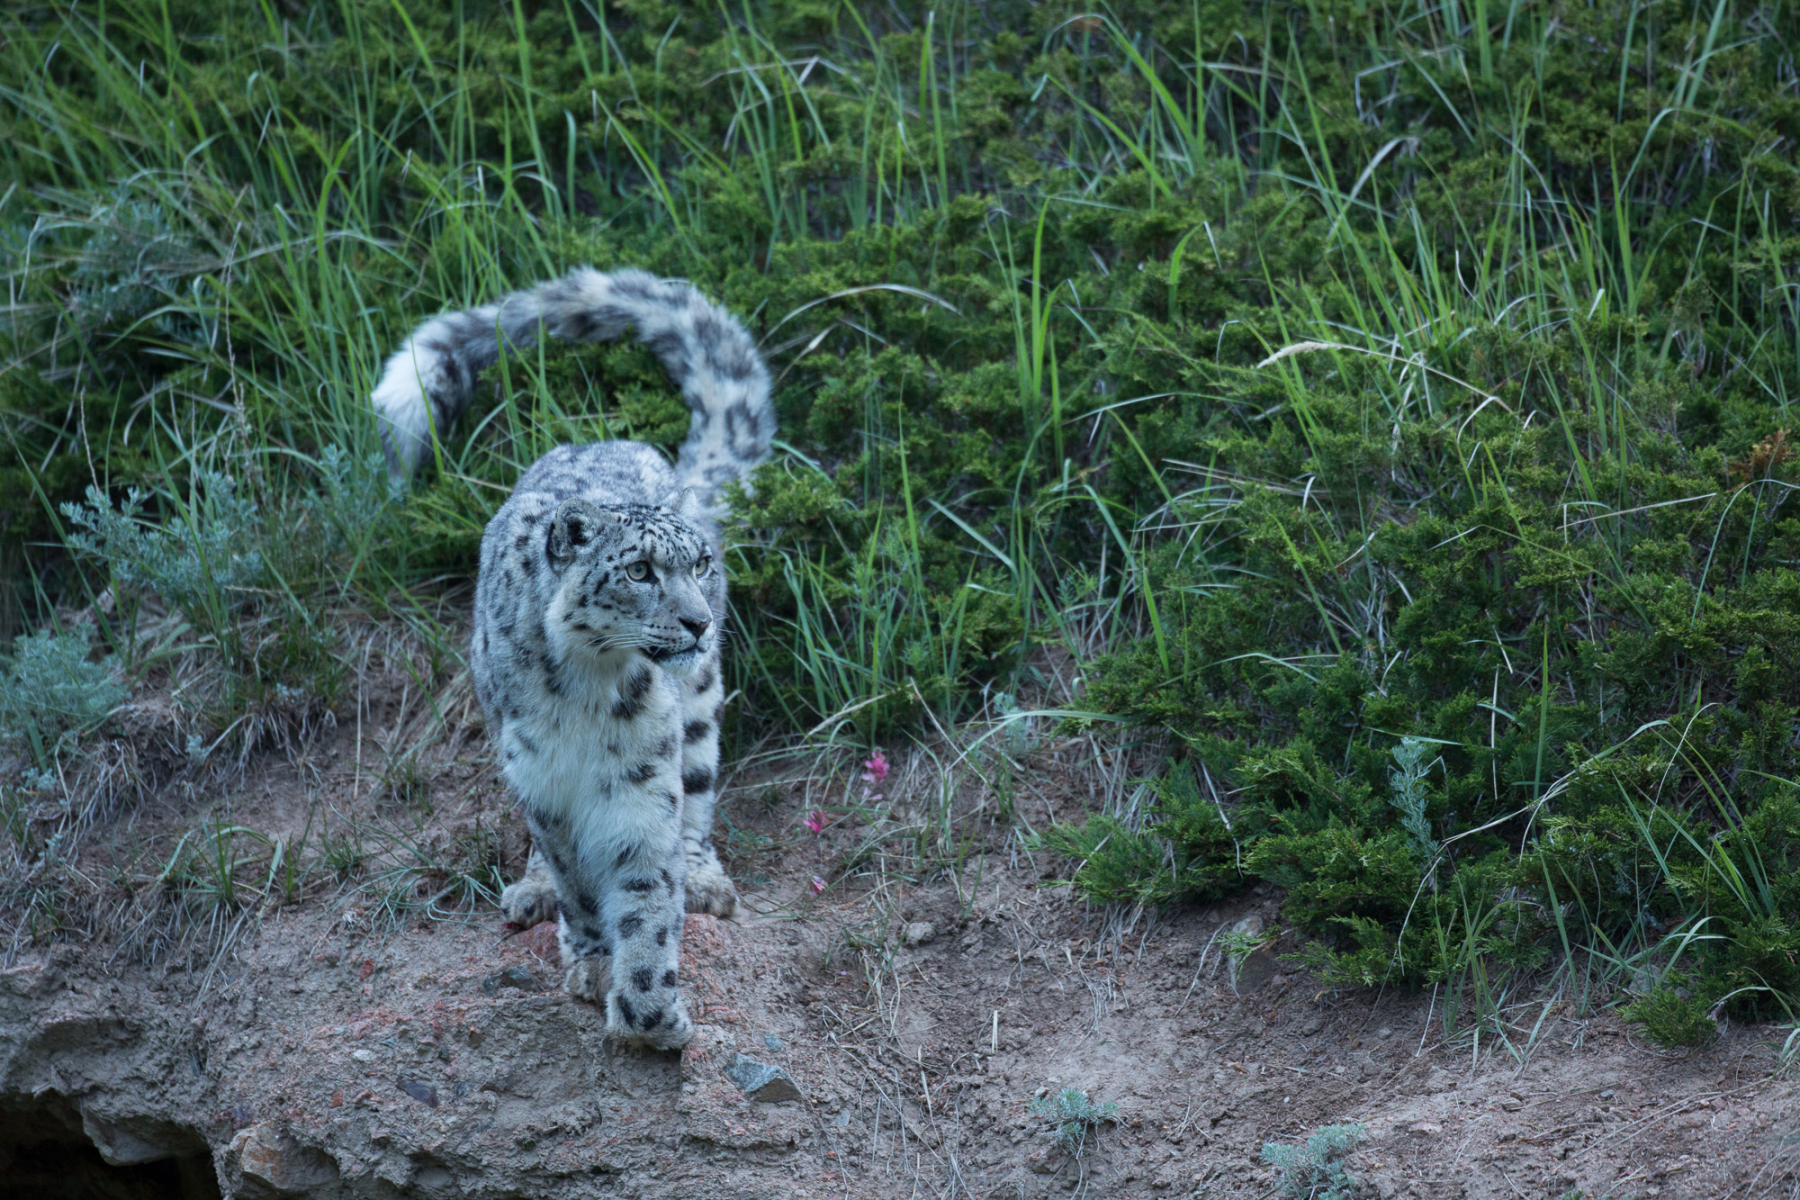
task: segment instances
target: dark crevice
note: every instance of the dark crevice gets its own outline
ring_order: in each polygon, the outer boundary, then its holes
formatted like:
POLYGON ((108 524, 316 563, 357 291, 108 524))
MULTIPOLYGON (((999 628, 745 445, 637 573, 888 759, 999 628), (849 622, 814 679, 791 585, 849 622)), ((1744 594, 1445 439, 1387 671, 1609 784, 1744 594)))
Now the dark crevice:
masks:
POLYGON ((130 1157, 142 1159, 118 1165, 108 1162, 87 1132, 75 1103, 59 1095, 29 1108, 0 1110, 0 1177, 7 1200, 220 1200, 221 1194, 211 1157, 197 1132, 177 1126, 156 1126, 150 1142, 129 1134, 130 1157))

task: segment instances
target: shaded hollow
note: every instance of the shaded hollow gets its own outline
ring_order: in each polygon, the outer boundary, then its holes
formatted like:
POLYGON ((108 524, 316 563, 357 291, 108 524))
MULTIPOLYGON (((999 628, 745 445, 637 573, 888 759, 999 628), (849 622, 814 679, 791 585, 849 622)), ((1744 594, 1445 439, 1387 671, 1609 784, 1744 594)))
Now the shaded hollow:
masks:
POLYGON ((0 1110, 0 1174, 7 1200, 219 1200, 221 1195, 211 1157, 202 1139, 191 1129, 160 1122, 119 1123, 83 1116, 73 1099, 52 1094, 28 1105, 0 1110))

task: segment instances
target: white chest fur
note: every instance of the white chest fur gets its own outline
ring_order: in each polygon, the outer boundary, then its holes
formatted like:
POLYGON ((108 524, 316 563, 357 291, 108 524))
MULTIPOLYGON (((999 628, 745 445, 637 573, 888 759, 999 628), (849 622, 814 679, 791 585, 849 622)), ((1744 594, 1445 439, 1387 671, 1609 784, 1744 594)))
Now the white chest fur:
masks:
POLYGON ((642 659, 631 655, 618 669, 566 669, 558 674, 558 691, 544 694, 537 706, 505 721, 500 736, 504 775, 527 808, 540 816, 568 824, 577 853, 597 867, 614 859, 621 851, 668 838, 681 819, 682 786, 680 777, 681 713, 678 682, 642 659))

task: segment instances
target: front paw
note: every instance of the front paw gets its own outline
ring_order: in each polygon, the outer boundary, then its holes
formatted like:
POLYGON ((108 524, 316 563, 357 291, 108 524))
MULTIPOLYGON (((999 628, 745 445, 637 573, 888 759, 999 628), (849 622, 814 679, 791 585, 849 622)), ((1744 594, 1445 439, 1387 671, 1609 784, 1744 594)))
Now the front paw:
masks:
POLYGON ((606 1036, 620 1041, 642 1045, 659 1050, 680 1049, 692 1039, 695 1026, 685 1010, 685 1004, 679 992, 673 987, 654 987, 648 990, 627 987, 614 989, 606 996, 606 1036))
POLYGON ((549 880, 528 875, 503 889, 499 904, 507 925, 516 930, 524 930, 556 917, 558 910, 558 900, 554 884, 549 880))
POLYGON ((690 913, 704 913, 719 917, 730 917, 735 911, 738 901, 737 893, 731 880, 718 868, 695 870, 691 867, 686 882, 686 911, 690 913))
POLYGON ((608 960, 601 958, 583 958, 575 961, 565 974, 564 986, 567 991, 581 1000, 596 1003, 606 994, 610 986, 610 972, 608 960))

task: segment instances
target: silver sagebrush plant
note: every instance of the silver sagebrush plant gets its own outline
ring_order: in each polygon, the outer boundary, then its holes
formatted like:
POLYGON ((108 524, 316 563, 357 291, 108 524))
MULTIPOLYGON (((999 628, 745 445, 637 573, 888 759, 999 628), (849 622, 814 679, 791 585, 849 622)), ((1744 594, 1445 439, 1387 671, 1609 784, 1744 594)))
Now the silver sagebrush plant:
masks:
POLYGON ((1410 847, 1424 864, 1431 865, 1441 846, 1432 836, 1425 811, 1428 800, 1425 789, 1425 779, 1434 761, 1426 756, 1431 755, 1431 744, 1420 738, 1407 735, 1392 752, 1397 765, 1390 773, 1392 792, 1390 803, 1401 813, 1401 824, 1407 834, 1410 847))
POLYGON ((1110 1102, 1094 1103, 1084 1091, 1074 1088, 1065 1088, 1054 1096, 1035 1099, 1030 1106, 1030 1111, 1036 1115, 1050 1117, 1057 1122, 1057 1142, 1072 1154, 1079 1155, 1084 1146, 1089 1130, 1115 1118, 1118 1112, 1118 1104, 1110 1102))
POLYGON ((1348 1200, 1357 1194, 1358 1185, 1341 1160, 1366 1137, 1366 1126, 1358 1123, 1320 1127, 1301 1147, 1265 1142, 1261 1158, 1277 1172, 1279 1194, 1286 1200, 1348 1200))
POLYGON ((76 527, 67 537, 69 547, 96 555, 108 563, 116 580, 130 587, 153 590, 192 621, 221 599, 226 610, 242 603, 263 577, 263 557, 254 542, 259 523, 255 502, 238 494, 234 479, 220 472, 202 472, 199 501, 192 511, 193 520, 176 515, 160 526, 151 523, 142 515, 147 493, 132 487, 118 508, 99 487, 89 486, 85 504, 63 504, 62 512, 76 527))
POLYGON ((90 662, 88 641, 83 634, 68 632, 53 635, 47 630, 15 639, 13 659, 0 680, 0 740, 24 744, 40 767, 53 756, 61 737, 97 726, 124 701, 129 691, 105 662, 90 662))

